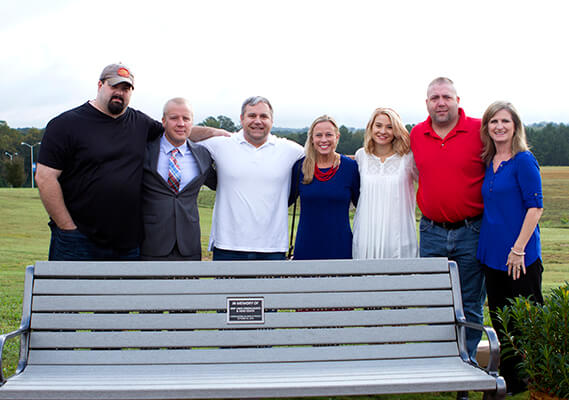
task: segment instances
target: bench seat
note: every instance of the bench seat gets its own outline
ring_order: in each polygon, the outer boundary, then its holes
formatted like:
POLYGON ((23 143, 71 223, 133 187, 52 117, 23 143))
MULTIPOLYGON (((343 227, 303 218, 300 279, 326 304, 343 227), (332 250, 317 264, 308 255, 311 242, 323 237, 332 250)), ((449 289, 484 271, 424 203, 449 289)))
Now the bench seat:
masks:
MULTIPOLYGON (((169 399, 196 398, 292 397, 382 394, 449 391, 458 391, 468 387, 472 390, 485 391, 495 390, 497 381, 486 373, 467 364, 457 357, 443 357, 427 359, 335 361, 326 362, 180 365, 147 365, 125 366, 118 365, 60 366, 46 366, 36 365, 29 367, 20 375, 9 380, 4 390, 14 393, 21 399, 169 399)), ((0 398, 7 399, 3 394, 0 390, 0 398)))

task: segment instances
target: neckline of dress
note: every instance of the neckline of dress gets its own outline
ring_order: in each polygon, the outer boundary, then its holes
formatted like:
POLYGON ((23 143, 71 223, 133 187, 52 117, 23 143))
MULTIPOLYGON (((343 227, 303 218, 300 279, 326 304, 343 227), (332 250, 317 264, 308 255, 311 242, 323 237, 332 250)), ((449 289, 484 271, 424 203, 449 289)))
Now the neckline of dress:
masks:
POLYGON ((386 158, 384 161, 381 161, 381 158, 376 155, 372 153, 371 154, 372 157, 376 159, 382 164, 384 164, 389 160, 393 158, 398 155, 396 152, 391 155, 387 157, 386 158))

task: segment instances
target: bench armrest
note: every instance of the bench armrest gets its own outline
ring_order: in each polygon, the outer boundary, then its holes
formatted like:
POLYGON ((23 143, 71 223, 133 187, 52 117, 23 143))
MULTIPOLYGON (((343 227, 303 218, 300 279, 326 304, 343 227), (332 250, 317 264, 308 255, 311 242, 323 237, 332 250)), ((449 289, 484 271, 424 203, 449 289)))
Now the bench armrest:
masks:
POLYGON ((31 323, 31 312, 32 292, 34 276, 34 266, 28 266, 25 271, 24 290, 22 301, 22 317, 20 327, 15 331, 0 335, 0 386, 4 384, 6 381, 2 371, 2 365, 4 346, 7 341, 18 336, 22 336, 20 345, 19 360, 15 375, 21 373, 27 365, 30 323, 31 323))
POLYGON ((500 345, 495 331, 492 327, 486 326, 480 324, 469 322, 464 320, 460 320, 456 322, 459 326, 463 326, 469 328, 479 330, 485 332, 488 338, 490 350, 489 361, 486 370, 490 375, 497 377, 499 376, 498 369, 500 357, 500 345))
MULTIPOLYGON (((7 381, 3 374, 3 358, 4 346, 7 341, 16 337, 22 335, 26 334, 28 330, 27 327, 21 327, 14 331, 1 335, 0 336, 0 385, 4 384, 7 381)), ((19 374, 21 368, 18 368, 18 372, 19 374)))

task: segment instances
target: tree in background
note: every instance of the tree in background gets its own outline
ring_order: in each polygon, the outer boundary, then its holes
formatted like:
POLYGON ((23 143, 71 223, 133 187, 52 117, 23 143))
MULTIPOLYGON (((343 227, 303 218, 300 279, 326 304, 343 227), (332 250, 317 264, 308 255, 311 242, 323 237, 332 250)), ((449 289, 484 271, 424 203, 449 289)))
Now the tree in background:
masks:
POLYGON ((205 120, 198 124, 200 126, 204 126, 216 128, 223 129, 230 132, 234 132, 239 131, 240 127, 234 124, 234 122, 228 117, 220 114, 217 118, 210 116, 205 119, 205 120))
POLYGON ((534 126, 526 127, 527 135, 531 150, 537 159, 540 165, 561 166, 565 166, 569 165, 569 125, 549 123, 543 126, 534 126))
POLYGON ((10 160, 5 160, 3 163, 4 177, 9 186, 15 188, 22 186, 26 180, 26 174, 24 168, 24 159, 20 157, 15 157, 10 160))
POLYGON ((301 145, 302 146, 304 146, 306 141, 307 135, 308 130, 306 130, 302 132, 294 132, 286 134, 282 133, 276 134, 276 136, 284 137, 297 143, 301 145))
POLYGON ((337 149, 338 153, 349 155, 354 155, 357 150, 363 146, 363 142, 364 134, 365 130, 361 129, 356 130, 352 129, 352 131, 343 125, 341 125, 339 129, 340 133, 340 140, 337 149))
MULTIPOLYGON (((24 128, 16 129, 10 128, 5 121, 0 121, 0 159, 6 162, 6 157, 5 153, 7 152, 13 155, 18 153, 17 160, 14 156, 14 162, 21 162, 24 169, 24 183, 30 184, 31 179, 30 170, 30 149, 20 144, 23 142, 34 144, 42 140, 44 130, 35 128, 24 128)), ((13 171, 16 175, 13 182, 9 181, 7 176, 10 165, 7 169, 5 162, 0 162, 0 165, 3 167, 1 171, 0 186, 6 186, 10 185, 14 187, 19 187, 23 185, 19 181, 18 174, 13 171)), ((34 146, 34 161, 37 160, 39 146, 34 146)), ((12 167, 17 170, 20 167, 12 167)))

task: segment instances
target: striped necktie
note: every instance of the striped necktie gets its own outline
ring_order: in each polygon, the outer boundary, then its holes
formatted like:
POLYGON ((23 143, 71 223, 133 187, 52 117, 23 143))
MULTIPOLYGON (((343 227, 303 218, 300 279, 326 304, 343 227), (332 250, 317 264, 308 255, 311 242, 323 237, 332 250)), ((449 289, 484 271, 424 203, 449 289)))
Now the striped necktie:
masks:
POLYGON ((181 179, 181 171, 176 157, 180 153, 178 149, 175 148, 170 151, 168 176, 168 182, 169 186, 173 189, 175 193, 178 193, 179 191, 181 179))

